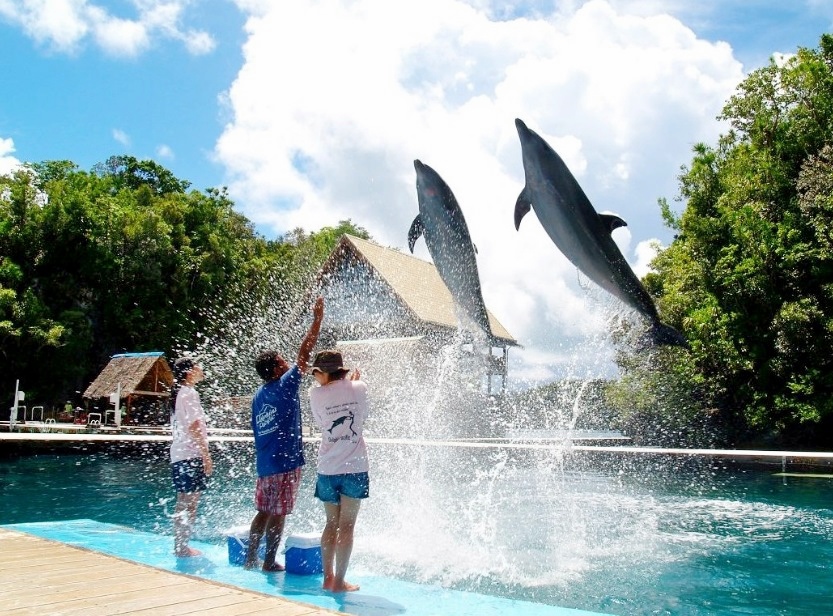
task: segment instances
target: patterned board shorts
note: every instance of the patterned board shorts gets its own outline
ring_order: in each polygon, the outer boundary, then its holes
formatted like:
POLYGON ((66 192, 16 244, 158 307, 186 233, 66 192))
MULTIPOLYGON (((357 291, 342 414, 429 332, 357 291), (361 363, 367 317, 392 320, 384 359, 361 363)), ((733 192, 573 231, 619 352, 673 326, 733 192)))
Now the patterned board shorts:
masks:
POLYGON ((294 507, 296 500, 301 478, 301 467, 291 471, 257 478, 255 504, 257 511, 273 515, 287 515, 291 513, 294 507))

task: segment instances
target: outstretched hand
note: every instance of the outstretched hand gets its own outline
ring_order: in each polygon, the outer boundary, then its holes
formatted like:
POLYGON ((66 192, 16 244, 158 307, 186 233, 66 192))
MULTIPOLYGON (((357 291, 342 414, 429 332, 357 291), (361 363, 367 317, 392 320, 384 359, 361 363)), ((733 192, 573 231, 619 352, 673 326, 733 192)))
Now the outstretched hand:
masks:
POLYGON ((313 307, 313 321, 300 346, 296 363, 301 373, 305 373, 309 366, 309 361, 312 350, 317 342, 324 314, 324 302, 323 297, 318 296, 315 301, 313 307))
POLYGON ((357 368, 356 368, 351 371, 349 375, 349 379, 353 381, 360 380, 361 378, 361 374, 359 369, 357 368))

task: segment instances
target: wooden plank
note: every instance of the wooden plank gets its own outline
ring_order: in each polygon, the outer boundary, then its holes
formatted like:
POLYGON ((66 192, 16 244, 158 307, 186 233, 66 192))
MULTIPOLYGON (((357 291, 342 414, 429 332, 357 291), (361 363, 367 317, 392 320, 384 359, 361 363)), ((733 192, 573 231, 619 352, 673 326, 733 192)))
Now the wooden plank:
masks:
POLYGON ((81 572, 51 572, 51 575, 40 575, 23 579, 3 576, 3 581, 0 585, 0 595, 24 583, 34 585, 42 598, 46 599, 53 595, 60 597, 69 597, 77 590, 91 596, 107 594, 103 589, 116 584, 120 590, 129 591, 146 589, 152 585, 156 588, 175 585, 179 583, 177 579, 168 577, 160 578, 148 572, 103 572, 98 568, 86 568, 81 572))
POLYGON ((191 614, 217 613, 232 616, 236 614, 244 614, 254 608, 249 607, 256 602, 244 596, 225 594, 195 601, 191 601, 186 605, 180 604, 172 606, 135 611, 134 614, 145 616, 177 616, 191 614))
POLYGON ((32 564, 8 569, 0 567, 3 574, 3 580, 27 579, 33 576, 44 579, 53 578, 71 580, 76 579, 81 580, 114 578, 130 573, 118 566, 111 566, 104 563, 91 563, 87 560, 75 560, 57 559, 53 561, 45 561, 33 560, 32 564))
POLYGON ((261 600, 240 598, 236 600, 228 596, 224 596, 205 601, 196 601, 190 602, 186 605, 181 604, 170 608, 158 608, 145 611, 131 613, 146 616, 177 616, 189 614, 195 614, 211 616, 246 616, 264 614, 271 616, 316 616, 322 614, 320 608, 303 604, 287 602, 277 607, 270 599, 265 597, 261 600))
POLYGON ((209 584, 201 584, 200 581, 185 578, 183 583, 162 588, 154 585, 138 591, 123 591, 115 585, 105 593, 93 593, 86 595, 75 592, 57 602, 46 605, 48 611, 42 613, 58 611, 64 616, 83 615, 96 613, 121 614, 130 614, 140 609, 151 609, 156 610, 167 607, 174 607, 209 596, 217 596, 230 593, 230 589, 209 584), (60 604, 60 611, 54 608, 55 604, 60 604))
POLYGON ((2 598, 4 616, 41 616, 45 614, 100 616, 139 614, 143 616, 193 614, 221 615, 320 616, 336 612, 286 599, 158 569, 72 546, 0 528, 0 594, 2 598))

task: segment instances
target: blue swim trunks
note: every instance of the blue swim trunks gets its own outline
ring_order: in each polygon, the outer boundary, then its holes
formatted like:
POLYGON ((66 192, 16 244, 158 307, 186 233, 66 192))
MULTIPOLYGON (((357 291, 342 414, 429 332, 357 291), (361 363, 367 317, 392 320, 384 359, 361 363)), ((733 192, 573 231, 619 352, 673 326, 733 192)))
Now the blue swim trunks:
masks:
POLYGON ((193 458, 172 463, 172 477, 174 486, 177 492, 186 493, 200 492, 206 490, 208 486, 208 479, 205 474, 203 462, 201 458, 193 458))
POLYGON ((315 496, 324 502, 333 503, 339 503, 341 495, 351 498, 358 499, 369 498, 369 476, 367 472, 361 473, 355 473, 335 475, 326 475, 318 474, 315 490, 315 496))

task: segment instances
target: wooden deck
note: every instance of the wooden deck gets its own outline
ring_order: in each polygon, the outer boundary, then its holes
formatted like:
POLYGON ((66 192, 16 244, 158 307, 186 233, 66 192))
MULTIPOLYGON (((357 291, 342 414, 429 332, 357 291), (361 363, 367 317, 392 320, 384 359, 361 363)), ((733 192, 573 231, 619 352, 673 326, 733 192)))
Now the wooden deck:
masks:
POLYGON ((337 612, 272 596, 165 571, 76 547, 0 528, 0 594, 2 615, 88 615, 139 614, 144 616, 196 614, 203 615, 240 615, 259 614, 275 616, 331 616, 337 612))

